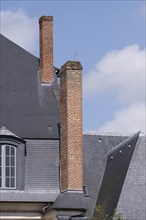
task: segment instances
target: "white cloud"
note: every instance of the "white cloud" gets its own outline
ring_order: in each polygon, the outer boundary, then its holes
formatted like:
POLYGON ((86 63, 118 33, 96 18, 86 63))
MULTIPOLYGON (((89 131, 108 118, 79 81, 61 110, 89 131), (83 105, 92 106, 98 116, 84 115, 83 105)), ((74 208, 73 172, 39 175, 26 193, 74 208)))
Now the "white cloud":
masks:
POLYGON ((145 132, 145 106, 141 104, 142 105, 135 106, 137 105, 131 105, 126 108, 121 109, 118 113, 117 111, 116 113, 113 120, 112 121, 108 121, 98 130, 102 132, 104 132, 102 131, 113 132, 122 132, 127 133, 132 132, 132 133, 136 132, 140 130, 145 132))
POLYGON ((138 45, 132 45, 127 47, 126 47, 121 50, 108 53, 97 63, 95 70, 93 70, 85 77, 83 82, 84 90, 84 94, 88 96, 97 94, 105 92, 107 93, 115 91, 119 100, 124 102, 128 100, 129 101, 138 101, 144 99, 145 79, 145 50, 140 50, 138 45))
POLYGON ((23 10, 13 11, 15 12, 9 10, 5 11, 1 11, 0 13, 1 23, 1 33, 8 38, 23 48, 31 52, 35 52, 38 46, 38 22, 36 18, 32 18, 25 14, 23 10))
POLYGON ((98 95, 103 96, 101 95, 107 94, 109 95, 114 93, 116 97, 116 101, 122 106, 127 106, 123 109, 119 109, 119 111, 115 112, 114 119, 105 123, 99 130, 102 131, 109 131, 130 132, 140 130, 145 130, 144 123, 145 125, 145 57, 145 50, 140 50, 139 46, 135 44, 126 47, 120 50, 107 53, 97 64, 94 70, 85 76, 83 83, 83 89, 85 97, 95 97, 98 95))

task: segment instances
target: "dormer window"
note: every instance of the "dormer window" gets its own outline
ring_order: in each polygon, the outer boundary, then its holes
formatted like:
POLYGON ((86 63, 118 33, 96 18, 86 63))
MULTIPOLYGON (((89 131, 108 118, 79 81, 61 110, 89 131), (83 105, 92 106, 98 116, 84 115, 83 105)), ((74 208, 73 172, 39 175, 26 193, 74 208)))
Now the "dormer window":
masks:
POLYGON ((16 147, 11 145, 2 144, 1 146, 0 144, 0 188, 7 189, 7 188, 12 189, 16 188, 16 147))
POLYGON ((20 190, 24 189, 24 169, 25 165, 26 147, 26 141, 20 138, 10 131, 4 126, 0 129, 0 190, 3 190, 16 189, 20 190))

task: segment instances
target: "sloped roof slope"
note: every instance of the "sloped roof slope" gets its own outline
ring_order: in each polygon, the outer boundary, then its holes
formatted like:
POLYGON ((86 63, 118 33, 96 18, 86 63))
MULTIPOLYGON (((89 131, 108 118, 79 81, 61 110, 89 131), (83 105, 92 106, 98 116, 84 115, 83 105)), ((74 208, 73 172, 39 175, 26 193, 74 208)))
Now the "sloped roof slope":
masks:
MULTIPOLYGON (((133 136, 129 138, 125 141, 121 143, 115 148, 108 153, 107 158, 106 165, 102 182, 96 203, 97 207, 100 206, 108 216, 113 216, 115 208, 117 207, 118 202, 122 189, 131 160, 136 144, 139 134, 139 132, 133 136)), ((102 216, 98 213, 95 211, 94 215, 96 219, 102 220, 102 216)))
MULTIPOLYGON (((26 139, 27 145, 27 155, 25 159, 25 186, 24 190, 9 191, 1 190, 1 201, 24 201, 53 202, 57 199, 60 194, 59 177, 59 140, 34 140, 26 139)), ((83 142, 84 164, 84 184, 87 188, 88 193, 89 197, 85 198, 86 206, 89 210, 89 213, 92 217, 97 199, 101 188, 107 160, 107 154, 111 155, 115 149, 119 153, 119 149, 116 147, 121 143, 129 138, 124 136, 89 135, 83 135, 83 142)), ((133 214, 137 211, 140 215, 142 220, 146 219, 145 218, 144 210, 145 206, 145 157, 145 137, 139 137, 134 152, 126 177, 122 190, 119 201, 118 205, 118 209, 124 213, 129 214, 133 213, 132 216, 138 216, 133 214), (128 205, 132 206, 132 201, 134 201, 135 210, 131 207, 130 209, 128 205), (135 200, 135 195, 138 200, 135 200), (129 205, 129 198, 131 202, 129 205)), ((80 197, 76 197, 77 201, 80 202, 80 197)), ((124 160, 121 164, 123 167, 124 160)), ((127 157, 126 153, 124 157, 127 157)), ((137 217, 136 220, 140 220, 137 217)))
POLYGON ((89 210, 90 215, 93 216, 94 209, 96 204, 97 198, 104 173, 107 157, 108 152, 110 151, 119 144, 123 141, 127 139, 129 137, 119 136, 115 136, 111 135, 111 136, 102 135, 98 135, 84 134, 83 136, 83 140, 84 152, 83 150, 84 156, 84 184, 87 188, 89 196, 89 198, 87 201, 87 206, 89 210))
POLYGON ((48 84, 42 85, 39 78, 39 59, 29 53, 17 45, 6 38, 0 34, 0 63, 1 67, 0 78, 0 127, 5 125, 17 135, 23 138, 47 138, 54 139, 58 138, 58 128, 57 124, 59 123, 59 112, 55 94, 54 87, 48 84))
MULTIPOLYGON (((84 160, 84 184, 87 188, 88 193, 89 197, 86 201, 87 201, 87 207, 89 211, 88 213, 92 218, 94 210, 102 184, 103 179, 107 161, 108 157, 111 153, 117 149, 117 146, 128 139, 129 139, 129 136, 106 135, 94 134, 96 135, 87 134, 83 134, 84 160)), ((146 138, 142 136, 139 136, 128 170, 123 186, 121 190, 120 196, 117 208, 130 220, 136 219, 134 220, 140 220, 138 219, 145 220, 146 214, 144 210, 145 208, 146 195, 145 194, 146 187, 145 182, 145 170, 146 153, 145 142, 146 138), (139 217, 134 214, 135 212, 139 213, 139 217), (135 199, 137 197, 139 202, 135 199), (129 198, 131 202, 129 205, 129 198), (131 214, 132 218, 129 218, 131 214)), ((120 164, 122 169, 124 162, 125 158, 120 164)), ((124 154, 127 161, 127 155, 129 158, 129 153, 128 155, 124 154)), ((119 148, 118 153, 119 155, 119 148)), ((108 208, 111 209, 111 207, 108 208)))
POLYGON ((124 219, 133 220, 145 220, 146 218, 146 137, 141 135, 138 139, 137 143, 127 174, 118 203, 117 209, 120 210, 124 218, 124 219))

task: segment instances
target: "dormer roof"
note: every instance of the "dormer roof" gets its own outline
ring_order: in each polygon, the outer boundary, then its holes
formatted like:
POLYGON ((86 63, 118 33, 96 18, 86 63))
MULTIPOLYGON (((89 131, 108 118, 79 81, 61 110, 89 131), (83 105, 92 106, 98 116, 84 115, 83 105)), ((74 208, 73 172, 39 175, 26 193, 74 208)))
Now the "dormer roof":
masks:
POLYGON ((10 136, 19 137, 13 133, 9 130, 7 129, 5 125, 3 125, 0 129, 0 135, 10 136))

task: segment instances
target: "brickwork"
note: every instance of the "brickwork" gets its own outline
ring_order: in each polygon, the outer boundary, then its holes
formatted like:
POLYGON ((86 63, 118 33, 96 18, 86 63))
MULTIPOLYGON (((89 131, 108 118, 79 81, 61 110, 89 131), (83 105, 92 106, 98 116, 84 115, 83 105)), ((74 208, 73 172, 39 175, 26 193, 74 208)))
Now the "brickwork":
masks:
POLYGON ((60 75, 60 112, 61 134, 61 191, 70 190, 82 190, 83 180, 82 149, 82 67, 80 63, 76 62, 69 61, 61 68, 60 75))
POLYGON ((44 16, 39 19, 40 27, 40 74, 41 82, 44 83, 52 83, 54 79, 53 61, 53 17, 51 16, 44 16))

